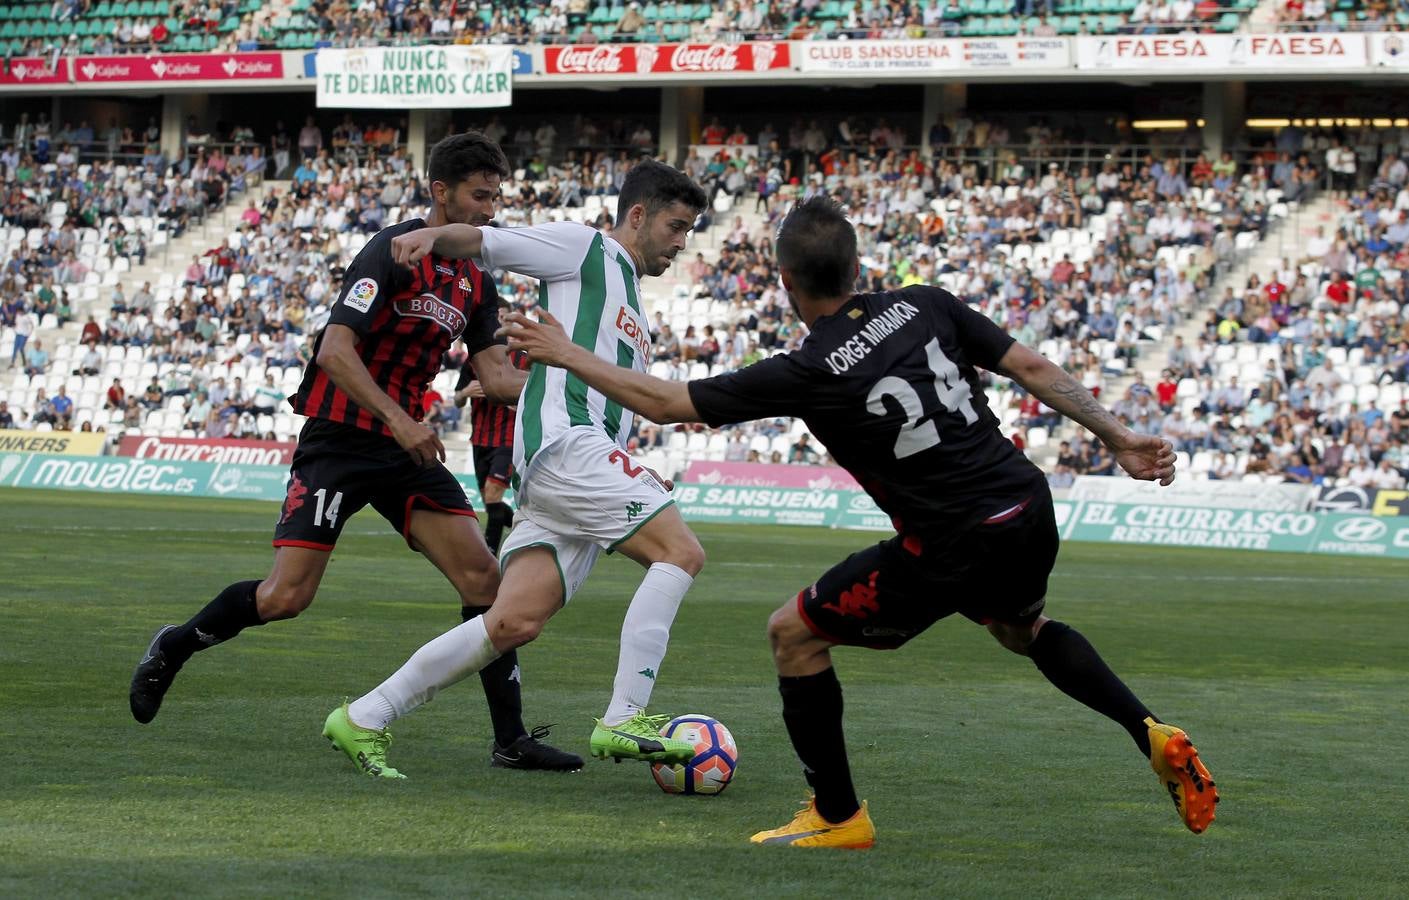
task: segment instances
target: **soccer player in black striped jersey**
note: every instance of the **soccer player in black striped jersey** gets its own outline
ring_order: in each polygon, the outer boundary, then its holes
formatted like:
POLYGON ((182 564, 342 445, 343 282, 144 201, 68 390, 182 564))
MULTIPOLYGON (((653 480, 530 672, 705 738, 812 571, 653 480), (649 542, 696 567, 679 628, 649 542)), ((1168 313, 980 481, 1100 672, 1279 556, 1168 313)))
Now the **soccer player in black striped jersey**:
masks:
MULTIPOLYGON (((460 407, 470 400, 471 412, 471 447, 477 484, 486 510, 485 540, 491 552, 497 556, 505 531, 513 524, 513 511, 503 499, 513 473, 513 451, 516 410, 514 405, 494 402, 487 397, 469 361, 462 367, 453 400, 460 407)), ((531 365, 525 353, 511 353, 510 360, 517 368, 528 371, 531 365)), ((500 317, 509 307, 508 302, 500 297, 499 303, 500 317)))
POLYGON ((1003 647, 1028 657, 1057 688, 1124 727, 1156 772, 1188 829, 1201 833, 1212 819, 1218 792, 1184 731, 1158 720, 1114 674, 1077 630, 1044 616, 1047 581, 1059 548, 1053 505, 1043 474, 1002 436, 979 383, 976 366, 1001 373, 1098 436, 1132 477, 1169 484, 1174 476, 1174 451, 1168 441, 1128 430, 1071 377, 945 291, 921 285, 890 292, 852 294, 859 271, 854 230, 838 206, 824 197, 797 206, 784 221, 775 244, 783 286, 810 333, 801 348, 728 374, 687 383, 671 382, 612 366, 575 346, 546 313, 537 324, 516 313, 506 319, 510 348, 527 350, 535 362, 561 366, 611 399, 655 422, 704 422, 714 426, 762 418, 798 416, 893 520, 898 534, 843 561, 772 614, 769 626, 786 727, 815 796, 789 824, 753 835, 754 842, 799 847, 866 848, 874 842, 874 825, 853 788, 842 732, 842 695, 829 653, 838 644, 893 650, 954 612, 985 626, 1003 647))
MULTIPOLYGON (((275 561, 267 578, 231 584, 184 625, 166 625, 153 637, 131 681, 130 708, 138 722, 151 722, 179 669, 197 652, 233 638, 243 629, 297 616, 313 601, 341 529, 351 516, 370 503, 419 552, 444 573, 459 595, 465 621, 487 612, 499 587, 498 566, 479 532, 463 489, 443 464, 445 448, 432 429, 423 423, 422 398, 454 340, 464 339, 487 396, 509 404, 518 397, 526 378, 493 335, 498 325, 498 298, 492 279, 471 262, 430 254, 411 269, 394 263, 391 239, 418 229, 455 223, 484 225, 492 218, 508 164, 500 147, 476 131, 445 138, 432 149, 427 169, 434 206, 428 220, 415 219, 388 227, 373 237, 351 263, 291 406, 307 418, 293 460, 287 494, 274 530, 275 561)), ((520 669, 512 651, 481 673, 496 734, 490 760, 496 765, 518 768, 580 769, 581 759, 540 743, 541 731, 528 735, 521 722, 520 669)), ((384 764, 386 736, 353 726, 344 706, 330 715, 324 732, 366 775, 400 777, 384 764)))

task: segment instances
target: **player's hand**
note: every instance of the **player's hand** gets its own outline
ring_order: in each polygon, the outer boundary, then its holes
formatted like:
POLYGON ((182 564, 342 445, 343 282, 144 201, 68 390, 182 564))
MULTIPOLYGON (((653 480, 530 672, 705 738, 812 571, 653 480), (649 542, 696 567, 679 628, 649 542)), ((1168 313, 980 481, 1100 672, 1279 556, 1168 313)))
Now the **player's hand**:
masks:
POLYGON ((436 238, 435 229, 423 228, 400 235, 391 240, 391 249, 394 263, 413 269, 423 257, 432 252, 436 238))
POLYGON ((1122 442, 1120 446, 1112 448, 1117 463, 1133 478, 1138 480, 1157 481, 1163 486, 1169 485, 1175 479, 1175 452, 1171 442, 1157 436, 1130 433, 1122 442))
POLYGON ((665 487, 668 492, 672 492, 675 485, 672 480, 664 478, 655 470, 648 466, 642 466, 665 487))
POLYGON ((469 398, 478 400, 485 399, 486 395, 480 381, 476 379, 469 382, 462 392, 469 398))
POLYGON ((548 311, 539 309, 537 322, 518 312, 509 313, 505 317, 503 326, 496 332, 496 336, 506 337, 510 350, 524 350, 532 361, 549 365, 561 366, 569 353, 575 346, 569 338, 560 323, 548 311))
POLYGON ((410 456, 413 462, 422 467, 427 467, 446 460, 446 451, 444 445, 432 429, 422 423, 410 422, 393 430, 393 437, 397 442, 410 456))

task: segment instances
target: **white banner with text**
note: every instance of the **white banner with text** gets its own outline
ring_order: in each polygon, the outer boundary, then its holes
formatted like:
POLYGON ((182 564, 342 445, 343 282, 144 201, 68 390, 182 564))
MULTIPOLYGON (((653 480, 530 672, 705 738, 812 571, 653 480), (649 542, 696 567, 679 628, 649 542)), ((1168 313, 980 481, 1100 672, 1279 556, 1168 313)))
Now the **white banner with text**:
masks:
POLYGON ((318 50, 316 61, 316 106, 321 107, 405 109, 412 108, 486 108, 511 106, 514 58, 512 46, 450 45, 414 47, 382 47, 318 50))

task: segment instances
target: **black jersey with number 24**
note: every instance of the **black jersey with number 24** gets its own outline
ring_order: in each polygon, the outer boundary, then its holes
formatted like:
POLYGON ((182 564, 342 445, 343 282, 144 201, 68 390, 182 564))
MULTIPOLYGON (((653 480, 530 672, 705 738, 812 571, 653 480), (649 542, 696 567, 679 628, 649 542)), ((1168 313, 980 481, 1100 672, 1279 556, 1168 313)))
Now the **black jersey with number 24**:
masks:
POLYGON ((897 531, 938 549, 975 524, 1032 496, 1043 481, 1042 473, 1000 433, 997 419, 987 406, 975 366, 994 370, 1015 339, 943 289, 916 285, 897 291, 855 295, 834 314, 819 318, 799 350, 767 359, 739 371, 689 383, 691 400, 705 422, 717 425, 778 416, 798 417, 892 519, 897 531))

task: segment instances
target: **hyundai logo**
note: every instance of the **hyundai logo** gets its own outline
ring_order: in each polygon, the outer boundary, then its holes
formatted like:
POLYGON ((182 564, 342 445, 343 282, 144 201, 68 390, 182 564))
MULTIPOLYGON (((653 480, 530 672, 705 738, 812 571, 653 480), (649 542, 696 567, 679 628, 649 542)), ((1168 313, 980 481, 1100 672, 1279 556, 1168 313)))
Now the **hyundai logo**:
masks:
POLYGON ((1387 531, 1386 525, 1381 521, 1371 518, 1361 518, 1348 519, 1334 526, 1333 532, 1338 539, 1352 543, 1362 543, 1376 540, 1382 537, 1387 531))

